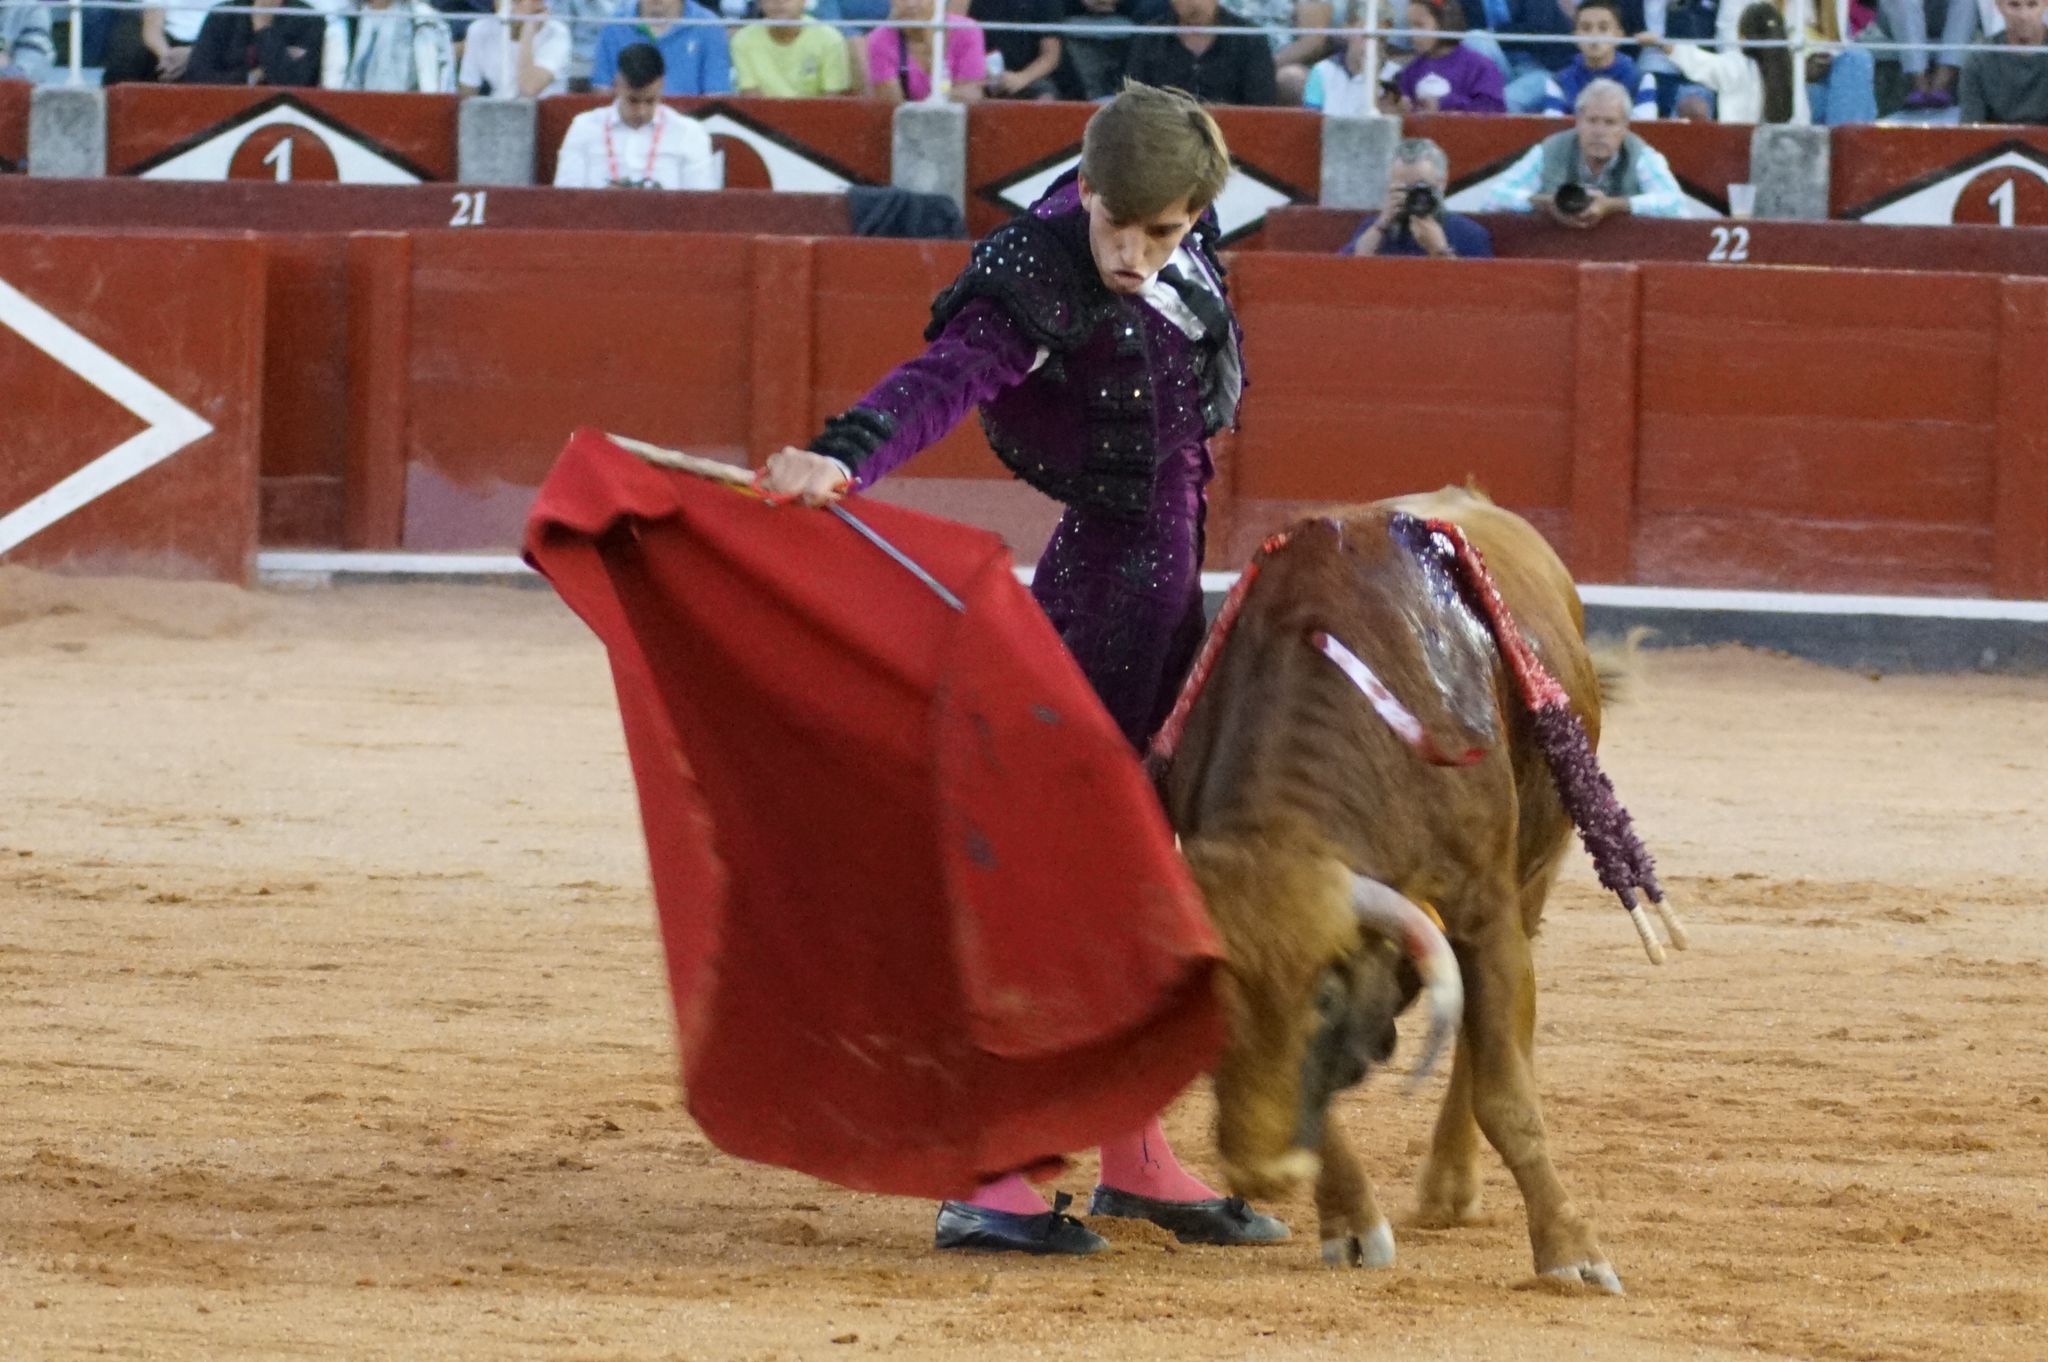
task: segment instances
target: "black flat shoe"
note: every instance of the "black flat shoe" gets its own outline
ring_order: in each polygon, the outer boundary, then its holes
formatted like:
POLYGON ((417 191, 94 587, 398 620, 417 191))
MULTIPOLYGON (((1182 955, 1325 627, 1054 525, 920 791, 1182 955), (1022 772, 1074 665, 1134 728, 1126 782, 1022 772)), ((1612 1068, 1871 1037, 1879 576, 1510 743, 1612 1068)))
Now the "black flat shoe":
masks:
POLYGON ((1094 1215, 1146 1220, 1172 1232, 1182 1243, 1229 1246, 1279 1243, 1290 1238, 1291 1232, 1282 1221, 1252 1209, 1242 1198, 1234 1197, 1187 1201, 1158 1200, 1099 1185, 1094 1190, 1089 1213, 1094 1215))
POLYGON ((954 1201, 941 1202, 936 1221, 935 1248, 942 1250, 954 1249, 1020 1252, 1039 1255, 1089 1255, 1109 1248, 1108 1242, 1065 1212, 1073 1197, 1061 1192, 1050 1211, 1033 1214, 1003 1212, 954 1201))

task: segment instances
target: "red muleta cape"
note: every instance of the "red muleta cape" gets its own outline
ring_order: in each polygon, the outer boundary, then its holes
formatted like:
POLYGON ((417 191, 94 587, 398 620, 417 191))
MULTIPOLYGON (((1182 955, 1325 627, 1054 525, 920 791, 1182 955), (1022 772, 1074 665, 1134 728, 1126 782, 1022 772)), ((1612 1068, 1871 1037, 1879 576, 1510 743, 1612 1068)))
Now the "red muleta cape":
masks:
POLYGON ((772 508, 731 488, 649 464, 594 430, 578 430, 542 488, 528 524, 527 556, 608 647, 642 813, 677 1019, 688 1110, 722 1150, 866 1190, 934 1198, 964 1195, 983 1180, 1135 1129, 1212 1063, 1221 1043, 1216 938, 1141 767, 991 535, 880 503, 849 501, 861 518, 966 602, 962 614, 835 517, 802 508, 772 508))

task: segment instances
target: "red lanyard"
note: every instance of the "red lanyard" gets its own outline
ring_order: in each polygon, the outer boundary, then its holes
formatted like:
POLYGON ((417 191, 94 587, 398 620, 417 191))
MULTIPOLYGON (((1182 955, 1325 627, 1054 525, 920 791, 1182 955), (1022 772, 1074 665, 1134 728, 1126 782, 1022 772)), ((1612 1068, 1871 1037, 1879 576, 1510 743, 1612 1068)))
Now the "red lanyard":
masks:
MULTIPOLYGON (((659 145, 665 126, 663 115, 667 112, 665 108, 658 107, 653 119, 654 128, 642 177, 637 183, 643 188, 654 184, 654 167, 659 145)), ((616 111, 608 111, 604 126, 604 138, 607 167, 607 186, 616 185, 620 182, 619 167, 613 141, 613 128, 616 121, 616 111)))

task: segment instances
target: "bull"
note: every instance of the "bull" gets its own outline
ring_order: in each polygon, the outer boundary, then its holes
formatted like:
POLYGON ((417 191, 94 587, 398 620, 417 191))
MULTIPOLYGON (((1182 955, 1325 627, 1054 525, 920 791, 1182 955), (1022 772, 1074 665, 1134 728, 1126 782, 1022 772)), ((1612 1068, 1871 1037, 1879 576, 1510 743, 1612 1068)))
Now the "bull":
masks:
POLYGON ((1484 558, 1508 610, 1596 743, 1601 687, 1584 639, 1582 607, 1566 568, 1531 525, 1476 493, 1455 488, 1365 506, 1300 524, 1264 559, 1175 723, 1174 749, 1160 779, 1169 815, 1225 947, 1228 1040, 1214 1077, 1219 1151, 1233 1192, 1269 1198, 1312 1176, 1324 1259, 1340 1265, 1383 1266, 1394 1261, 1394 1235, 1345 1133, 1327 1114, 1332 1098, 1393 1054, 1396 1016, 1423 994, 1433 1020, 1422 1072, 1455 1030, 1452 1070, 1418 1185, 1417 1225, 1438 1228, 1471 1222, 1479 1206, 1478 1137, 1483 1133, 1515 1178, 1525 1205, 1536 1271, 1619 1293, 1622 1286, 1587 1219, 1573 1206, 1548 1153, 1534 1070, 1535 977, 1531 944, 1572 829, 1549 765, 1490 628, 1465 591, 1416 542, 1415 528, 1433 520, 1455 524, 1484 558))

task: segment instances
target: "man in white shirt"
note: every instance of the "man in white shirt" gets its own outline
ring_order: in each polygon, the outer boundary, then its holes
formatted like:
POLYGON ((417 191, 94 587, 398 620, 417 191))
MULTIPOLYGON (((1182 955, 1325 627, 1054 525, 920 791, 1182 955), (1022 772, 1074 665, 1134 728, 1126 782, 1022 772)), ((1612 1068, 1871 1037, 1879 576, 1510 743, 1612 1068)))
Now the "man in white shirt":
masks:
POLYGON ((615 101, 611 105, 583 113, 572 121, 559 151, 553 184, 558 187, 589 188, 615 187, 714 190, 722 187, 710 136, 698 121, 681 115, 661 102, 666 68, 660 51, 650 44, 640 43, 623 48, 618 57, 615 101))
POLYGON ((529 98, 566 93, 573 41, 567 24, 548 17, 548 0, 511 0, 511 43, 506 42, 506 25, 495 15, 478 19, 469 27, 460 66, 459 87, 464 96, 486 92, 495 96, 529 98))

